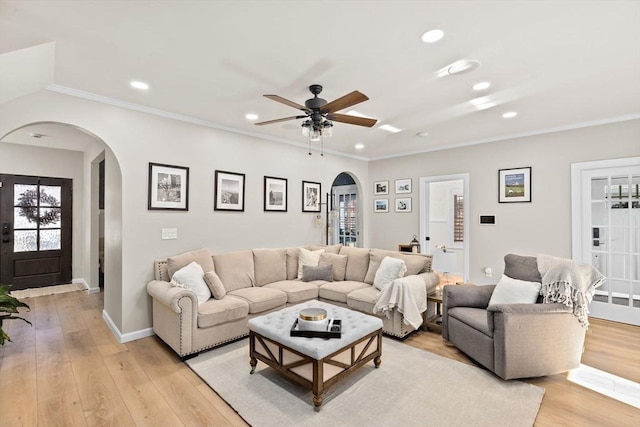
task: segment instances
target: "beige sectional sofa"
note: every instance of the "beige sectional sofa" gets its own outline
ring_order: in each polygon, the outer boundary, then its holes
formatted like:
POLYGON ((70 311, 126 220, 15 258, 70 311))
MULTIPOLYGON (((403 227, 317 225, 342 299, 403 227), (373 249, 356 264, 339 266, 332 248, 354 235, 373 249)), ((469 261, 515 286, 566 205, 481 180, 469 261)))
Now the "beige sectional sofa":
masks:
MULTIPOLYGON (((380 291, 372 285, 377 270, 385 256, 403 259, 407 268, 405 276, 415 275, 423 279, 427 294, 432 291, 439 282, 439 276, 431 271, 431 256, 380 250, 333 245, 304 247, 304 249, 315 251, 322 250, 320 265, 331 265, 332 281, 322 280, 303 281, 299 279, 299 264, 300 248, 251 249, 210 255, 206 248, 155 262, 155 280, 148 283, 147 290, 153 299, 153 331, 182 357, 192 355, 204 350, 248 335, 247 321, 251 318, 289 306, 310 300, 317 299, 372 315, 380 291), (204 272, 215 271, 215 283, 207 282, 212 291, 212 297, 200 304, 194 291, 173 285, 170 280, 174 273, 194 260, 204 272)), ((386 315, 380 314, 384 324, 383 331, 387 334, 403 338, 415 329, 407 324, 398 309, 394 308, 386 315)))

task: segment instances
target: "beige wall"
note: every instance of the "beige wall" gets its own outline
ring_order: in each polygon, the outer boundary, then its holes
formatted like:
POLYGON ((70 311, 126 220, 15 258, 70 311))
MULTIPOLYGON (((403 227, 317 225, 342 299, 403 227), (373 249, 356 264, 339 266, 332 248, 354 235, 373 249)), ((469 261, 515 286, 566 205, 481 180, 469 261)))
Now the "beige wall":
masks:
MULTIPOLYGON (((413 178, 413 212, 409 214, 391 213, 370 215, 369 227, 373 232, 369 235, 371 246, 389 249, 396 248, 398 243, 408 243, 412 235, 420 232, 419 177, 470 173, 470 237, 470 280, 480 283, 496 283, 502 273, 504 255, 509 252, 530 255, 545 253, 563 257, 571 257, 571 197, 570 164, 576 162, 636 156, 640 155, 640 120, 629 121, 478 145, 378 161, 370 162, 368 193, 372 194, 374 181, 404 178, 413 178), (498 169, 532 166, 532 203, 498 204, 498 169), (479 214, 496 214, 497 226, 479 226, 478 219, 479 214), (490 266, 494 272, 492 278, 486 279, 482 270, 490 266)), ((391 203, 396 195, 390 194, 391 203)))
MULTIPOLYGON (((83 153, 81 152, 51 148, 42 148, 5 142, 0 142, 0 173, 18 175, 24 175, 73 179, 72 236, 72 279, 77 280, 84 280, 84 273, 83 269, 84 259, 83 241, 84 195, 83 153)), ((6 139, 11 140, 10 136, 6 139)))

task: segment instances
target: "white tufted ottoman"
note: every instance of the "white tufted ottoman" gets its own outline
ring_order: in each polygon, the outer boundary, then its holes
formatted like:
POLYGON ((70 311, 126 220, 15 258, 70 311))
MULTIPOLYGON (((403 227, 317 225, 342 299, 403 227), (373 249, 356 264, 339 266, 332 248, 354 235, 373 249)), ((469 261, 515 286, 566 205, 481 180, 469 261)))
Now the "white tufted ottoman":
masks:
POLYGON ((381 363, 382 341, 382 320, 376 317, 315 300, 257 317, 249 320, 250 354, 251 373, 254 372, 258 360, 262 361, 286 377, 310 389, 314 393, 313 404, 317 411, 322 404, 324 389, 334 384, 372 359, 377 369, 381 363), (291 337, 290 330, 301 309, 311 307, 326 309, 328 317, 342 320, 342 333, 339 339, 291 337))

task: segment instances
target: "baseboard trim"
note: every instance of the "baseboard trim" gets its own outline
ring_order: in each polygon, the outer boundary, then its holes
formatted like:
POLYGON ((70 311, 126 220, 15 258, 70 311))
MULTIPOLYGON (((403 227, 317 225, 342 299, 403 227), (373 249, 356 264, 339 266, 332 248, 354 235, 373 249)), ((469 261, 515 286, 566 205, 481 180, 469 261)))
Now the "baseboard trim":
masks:
POLYGON ((136 331, 124 334, 123 335, 105 310, 103 310, 103 319, 112 332, 116 337, 119 343, 124 343, 147 337, 155 335, 154 334, 153 328, 149 328, 136 331))
POLYGON ((99 287, 95 287, 91 288, 84 278, 75 278, 77 279, 72 279, 71 282, 73 284, 80 284, 87 290, 89 294, 93 294, 100 293, 100 290, 101 291, 99 287))

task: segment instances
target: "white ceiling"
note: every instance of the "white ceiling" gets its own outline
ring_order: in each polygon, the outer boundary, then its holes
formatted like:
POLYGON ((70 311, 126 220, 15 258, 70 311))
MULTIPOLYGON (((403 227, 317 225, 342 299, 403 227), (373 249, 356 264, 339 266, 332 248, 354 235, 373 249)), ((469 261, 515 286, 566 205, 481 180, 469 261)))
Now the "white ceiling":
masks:
POLYGON ((373 129, 336 123, 333 138, 325 140, 325 150, 370 159, 375 159, 640 117, 640 1, 165 1, 4 1, 0 2, 0 52, 4 54, 41 43, 55 42, 54 89, 110 98, 138 107, 161 110, 273 140, 306 144, 300 132, 300 120, 259 127, 244 118, 247 112, 257 113, 260 121, 296 115, 295 109, 262 97, 273 93, 301 104, 311 96, 306 87, 315 82, 324 86, 322 97, 330 101, 356 89, 371 99, 353 108, 380 121, 373 129), (439 70, 460 59, 480 60, 480 67, 469 73, 436 77, 439 70), (442 41, 427 45, 419 39, 424 31, 436 28, 446 32, 442 41), (489 96, 495 107, 480 111, 468 102, 477 96, 489 96), (152 86, 147 92, 131 89, 130 80, 143 80, 152 86), (486 92, 476 93, 470 87, 481 80, 493 84, 486 92), (403 129, 393 135, 378 128, 383 123, 403 129), (505 111, 518 111, 517 118, 506 120, 501 117, 505 111), (417 132, 429 132, 428 137, 416 137, 417 132), (360 151, 353 147, 358 142, 366 146, 360 151))

